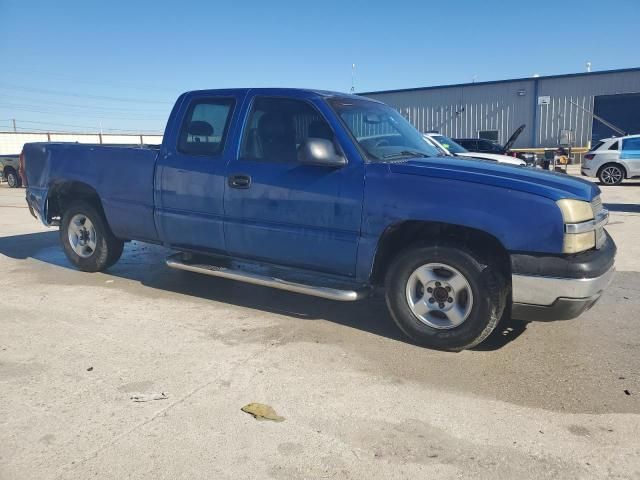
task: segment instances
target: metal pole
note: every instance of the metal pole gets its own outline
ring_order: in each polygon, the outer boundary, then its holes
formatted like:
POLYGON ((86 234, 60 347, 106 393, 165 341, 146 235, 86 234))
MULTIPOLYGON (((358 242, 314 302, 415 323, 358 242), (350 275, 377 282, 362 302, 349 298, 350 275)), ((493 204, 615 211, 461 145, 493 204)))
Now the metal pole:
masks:
POLYGON ((16 124, 16 120, 14 119, 12 119, 13 125, 13 129, 14 133, 17 132, 16 124))
POLYGON ((355 64, 356 63, 352 64, 351 81, 351 86, 350 93, 354 94, 355 88, 354 80, 355 74, 355 70, 356 66, 355 64))
POLYGON ((626 132, 617 127, 606 120, 600 117, 589 110, 576 103, 571 100, 569 100, 570 103, 576 106, 592 116, 595 119, 599 121, 622 136, 626 136, 626 132))

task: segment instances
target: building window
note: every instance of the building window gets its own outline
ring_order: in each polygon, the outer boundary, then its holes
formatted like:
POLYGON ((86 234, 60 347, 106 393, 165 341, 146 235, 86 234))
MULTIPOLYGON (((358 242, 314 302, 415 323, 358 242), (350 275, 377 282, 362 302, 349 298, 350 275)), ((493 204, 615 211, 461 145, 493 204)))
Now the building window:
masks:
POLYGON ((499 139, 499 131, 497 130, 486 130, 482 131, 478 131, 478 137, 481 139, 489 140, 498 143, 499 139))

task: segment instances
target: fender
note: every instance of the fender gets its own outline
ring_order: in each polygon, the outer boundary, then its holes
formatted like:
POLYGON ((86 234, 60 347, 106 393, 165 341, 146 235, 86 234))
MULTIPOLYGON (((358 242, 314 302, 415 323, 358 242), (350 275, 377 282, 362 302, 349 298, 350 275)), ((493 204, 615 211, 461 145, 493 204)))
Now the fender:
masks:
POLYGON ((537 194, 515 190, 499 186, 428 175, 415 175, 392 172, 388 164, 368 163, 367 167, 361 241, 358 252, 357 279, 366 281, 371 273, 380 239, 391 226, 406 221, 436 222, 472 228, 486 233, 496 238, 509 253, 520 251, 559 254, 562 250, 564 232, 561 213, 554 200, 537 194))

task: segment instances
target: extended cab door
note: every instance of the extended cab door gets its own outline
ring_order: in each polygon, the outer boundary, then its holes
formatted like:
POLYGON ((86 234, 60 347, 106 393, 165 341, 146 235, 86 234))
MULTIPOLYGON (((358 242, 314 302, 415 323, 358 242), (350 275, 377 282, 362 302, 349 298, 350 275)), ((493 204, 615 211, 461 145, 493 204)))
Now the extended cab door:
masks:
POLYGON ((361 219, 364 177, 364 165, 360 158, 347 158, 347 164, 340 167, 305 165, 298 162, 297 153, 299 147, 308 137, 328 139, 343 153, 347 137, 343 130, 335 131, 327 120, 332 113, 324 100, 304 98, 302 93, 300 98, 255 95, 251 100, 244 124, 239 156, 230 162, 227 169, 228 186, 225 195, 225 209, 227 217, 225 228, 226 247, 231 255, 340 275, 354 276, 361 219))
POLYGON ((230 90, 210 93, 202 92, 186 94, 176 106, 161 149, 156 170, 155 211, 156 225, 163 243, 178 248, 224 253, 223 219, 224 215, 223 203, 226 180, 226 164, 235 152, 230 140, 234 138, 238 112, 245 94, 241 92, 230 90))

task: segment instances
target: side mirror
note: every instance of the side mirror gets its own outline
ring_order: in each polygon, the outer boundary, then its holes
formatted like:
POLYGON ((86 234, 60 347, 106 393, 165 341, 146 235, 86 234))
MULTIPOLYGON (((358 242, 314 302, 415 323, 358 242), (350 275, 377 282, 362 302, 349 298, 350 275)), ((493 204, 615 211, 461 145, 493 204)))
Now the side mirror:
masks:
POLYGON ((341 167, 347 164, 347 160, 336 152, 333 142, 325 139, 317 138, 309 138, 299 147, 298 159, 302 164, 332 167, 341 167))

